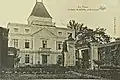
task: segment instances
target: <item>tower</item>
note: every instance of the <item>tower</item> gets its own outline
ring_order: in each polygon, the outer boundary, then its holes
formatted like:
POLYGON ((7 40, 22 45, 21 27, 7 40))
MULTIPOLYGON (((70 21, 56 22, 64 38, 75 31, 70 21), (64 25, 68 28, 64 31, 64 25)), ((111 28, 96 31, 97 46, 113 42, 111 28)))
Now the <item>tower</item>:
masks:
POLYGON ((36 3, 28 19, 28 24, 37 25, 52 25, 52 17, 51 17, 43 3, 43 0, 40 1, 36 0, 36 3))
POLYGON ((42 2, 43 4, 43 0, 36 0, 36 2, 42 2))

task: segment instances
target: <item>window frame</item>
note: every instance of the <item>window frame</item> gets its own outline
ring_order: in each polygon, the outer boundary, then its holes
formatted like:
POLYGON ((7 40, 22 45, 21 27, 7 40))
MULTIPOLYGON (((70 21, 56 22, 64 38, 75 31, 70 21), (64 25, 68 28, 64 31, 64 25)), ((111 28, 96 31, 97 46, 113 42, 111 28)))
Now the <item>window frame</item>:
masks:
POLYGON ((42 48, 47 48, 47 42, 48 44, 47 40, 42 40, 42 48))
POLYGON ((26 49, 29 49, 30 47, 30 40, 26 39, 24 44, 26 49), (27 46, 26 47, 26 45, 27 45, 27 46))
POLYGON ((63 33, 59 31, 58 34, 60 36, 62 36, 63 33))
POLYGON ((14 32, 18 32, 19 29, 18 28, 14 28, 14 32), (16 30, 15 31, 15 29, 16 29, 16 30))
POLYGON ((13 39, 13 46, 16 48, 18 48, 19 41, 17 40, 19 39, 13 39))
POLYGON ((30 56, 31 55, 27 54, 25 56, 25 63, 30 63, 30 56))
POLYGON ((62 41, 56 41, 56 50, 61 50, 62 48, 62 41), (60 46, 61 46, 61 47, 60 48, 60 46))
POLYGON ((26 28, 25 31, 25 33, 29 33, 30 31, 30 29, 26 28), (29 31, 26 31, 27 30, 29 31))

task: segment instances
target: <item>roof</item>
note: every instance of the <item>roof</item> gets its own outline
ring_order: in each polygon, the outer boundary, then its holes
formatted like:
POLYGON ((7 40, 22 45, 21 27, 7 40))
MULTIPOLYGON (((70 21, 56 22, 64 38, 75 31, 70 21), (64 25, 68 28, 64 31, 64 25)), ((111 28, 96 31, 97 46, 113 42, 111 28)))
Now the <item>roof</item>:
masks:
POLYGON ((52 18, 50 15, 42 2, 36 2, 35 6, 34 7, 30 16, 42 17, 47 18, 52 18))

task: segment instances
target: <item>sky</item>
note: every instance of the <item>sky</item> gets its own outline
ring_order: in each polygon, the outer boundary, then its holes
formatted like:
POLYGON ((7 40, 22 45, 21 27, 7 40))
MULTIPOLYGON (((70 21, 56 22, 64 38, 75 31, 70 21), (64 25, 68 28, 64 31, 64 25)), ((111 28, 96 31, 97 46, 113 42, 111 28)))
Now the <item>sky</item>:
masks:
MULTIPOLYGON (((66 26, 69 20, 76 20, 76 22, 83 23, 90 28, 96 29, 94 28, 98 27, 102 27, 107 29, 107 33, 112 36, 119 36, 120 38, 120 4, 120 0, 43 0, 43 2, 48 11, 53 18, 53 22, 55 22, 57 26, 66 26), (102 6, 106 8, 105 10, 81 11, 73 11, 69 9, 81 9, 80 7, 82 7, 82 9, 98 9, 101 5, 102 6), (115 35, 114 32, 114 17, 116 17, 116 31, 117 31, 115 35)), ((8 22, 19 23, 23 24, 27 24, 27 19, 29 16, 36 2, 36 0, 0 0, 0 26, 5 27, 7 27, 8 22)), ((39 1, 41 0, 37 0, 39 1)))

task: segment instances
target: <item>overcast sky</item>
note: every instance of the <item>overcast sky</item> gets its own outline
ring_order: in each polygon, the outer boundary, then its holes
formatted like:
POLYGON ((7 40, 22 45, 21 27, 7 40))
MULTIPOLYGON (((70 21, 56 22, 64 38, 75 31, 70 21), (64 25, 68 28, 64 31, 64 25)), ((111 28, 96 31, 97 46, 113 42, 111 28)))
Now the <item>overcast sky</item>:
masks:
MULTIPOLYGON (((120 36, 120 4, 120 0, 43 0, 43 2, 51 16, 53 17, 53 19, 56 23, 56 25, 62 26, 67 24, 69 20, 75 20, 81 23, 83 23, 91 28, 96 28, 97 26, 106 28, 108 33, 112 35, 113 35, 114 23, 114 17, 116 17, 116 27, 117 31, 116 36, 120 36), (100 7, 101 6, 106 7, 106 9, 105 10, 91 11, 73 11, 67 10, 72 8, 77 9, 78 7, 79 6, 85 6, 91 9, 95 9, 100 7)), ((22 23, 22 24, 26 23, 27 25, 27 19, 29 16, 36 2, 36 0, 0 0, 0 26, 2 26, 6 27, 6 26, 8 22, 18 23, 22 23)))

